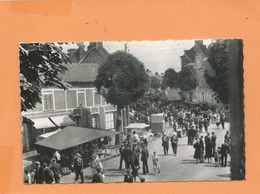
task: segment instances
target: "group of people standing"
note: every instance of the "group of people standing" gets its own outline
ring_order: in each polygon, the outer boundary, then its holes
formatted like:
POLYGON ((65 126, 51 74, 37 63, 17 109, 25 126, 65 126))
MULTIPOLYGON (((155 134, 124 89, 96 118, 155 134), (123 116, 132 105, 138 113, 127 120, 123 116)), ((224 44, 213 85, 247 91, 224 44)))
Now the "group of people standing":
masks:
MULTIPOLYGON (((140 180, 140 182, 144 182, 146 180, 138 174, 141 167, 142 166, 143 175, 145 175, 149 173, 149 168, 148 164, 149 158, 149 153, 147 140, 144 138, 139 138, 135 132, 134 130, 133 134, 128 136, 125 141, 120 148, 120 159, 119 170, 123 169, 122 168, 123 160, 125 164, 125 168, 127 169, 126 174, 124 177, 124 182, 136 182, 137 180, 137 176, 140 180), (141 161, 143 165, 140 165, 141 161)), ((160 167, 159 158, 156 152, 153 152, 152 161, 153 161, 154 175, 161 172, 160 171, 160 167)))
POLYGON ((227 163, 227 157, 229 153, 230 147, 230 139, 229 132, 227 131, 224 138, 225 139, 223 144, 219 147, 216 150, 217 141, 217 137, 215 133, 213 132, 212 131, 211 136, 209 132, 207 132, 207 134, 204 138, 204 142, 203 140, 203 136, 196 140, 196 143, 192 146, 195 148, 194 157, 196 159, 197 163, 199 162, 203 163, 206 158, 210 164, 212 162, 212 158, 214 158, 216 166, 222 165, 220 166, 225 167, 226 167, 227 163))

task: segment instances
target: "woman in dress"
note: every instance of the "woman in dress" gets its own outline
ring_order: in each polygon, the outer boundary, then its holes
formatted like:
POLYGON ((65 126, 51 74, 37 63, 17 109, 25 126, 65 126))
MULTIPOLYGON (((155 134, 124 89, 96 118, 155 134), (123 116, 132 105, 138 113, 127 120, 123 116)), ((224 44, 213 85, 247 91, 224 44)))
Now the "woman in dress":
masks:
POLYGON ((92 176, 97 173, 97 170, 95 169, 100 168, 101 170, 102 175, 103 173, 103 166, 100 160, 98 155, 94 153, 93 155, 92 153, 91 169, 92 167, 92 176))
POLYGON ((201 146, 199 140, 197 140, 193 147, 195 148, 194 157, 195 158, 197 163, 200 161, 201 155, 201 146))

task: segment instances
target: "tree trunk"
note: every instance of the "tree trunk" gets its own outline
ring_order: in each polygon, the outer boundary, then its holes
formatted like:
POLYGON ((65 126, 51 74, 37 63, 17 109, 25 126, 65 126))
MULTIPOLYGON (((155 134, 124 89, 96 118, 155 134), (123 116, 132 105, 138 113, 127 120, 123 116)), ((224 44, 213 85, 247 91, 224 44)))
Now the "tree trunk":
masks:
MULTIPOLYGON (((117 106, 117 110, 116 123, 116 131, 121 132, 122 132, 121 127, 122 123, 122 119, 121 112, 122 108, 119 106, 117 106)), ((116 135, 115 144, 117 145, 121 145, 121 138, 122 134, 118 134, 116 135)))
POLYGON ((231 180, 241 180, 245 179, 245 157, 244 123, 244 105, 243 101, 244 97, 243 90, 243 50, 242 52, 243 45, 242 40, 230 40, 228 46, 228 54, 229 76, 229 96, 230 112, 231 120, 230 125, 231 129, 231 153, 230 151, 231 159, 231 180))

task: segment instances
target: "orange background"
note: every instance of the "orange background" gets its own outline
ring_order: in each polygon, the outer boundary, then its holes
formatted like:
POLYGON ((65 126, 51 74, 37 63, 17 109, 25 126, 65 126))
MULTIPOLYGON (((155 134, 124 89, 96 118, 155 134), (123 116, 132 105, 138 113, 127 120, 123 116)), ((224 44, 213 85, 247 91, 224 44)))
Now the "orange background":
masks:
POLYGON ((164 194, 173 193, 216 193, 220 194, 229 193, 260 193, 259 142, 259 108, 258 104, 259 94, 257 87, 259 83, 260 67, 260 59, 259 55, 260 45, 260 1, 255 0, 195 0, 131 0, 58 0, 0 1, 0 57, 1 61, 0 68, 0 89, 1 93, 0 100, 1 114, 0 121, 1 125, 0 138, 0 170, 1 174, 0 183, 0 194, 13 193, 102 193, 120 194, 137 193, 147 194, 154 193, 164 194), (185 39, 206 39, 208 38, 242 38, 244 42, 244 76, 246 139, 246 181, 224 182, 184 182, 180 183, 112 184, 93 185, 89 184, 81 185, 23 185, 21 131, 20 117, 19 65, 18 44, 22 42, 86 41, 99 41, 161 40, 172 39, 176 40, 185 39))

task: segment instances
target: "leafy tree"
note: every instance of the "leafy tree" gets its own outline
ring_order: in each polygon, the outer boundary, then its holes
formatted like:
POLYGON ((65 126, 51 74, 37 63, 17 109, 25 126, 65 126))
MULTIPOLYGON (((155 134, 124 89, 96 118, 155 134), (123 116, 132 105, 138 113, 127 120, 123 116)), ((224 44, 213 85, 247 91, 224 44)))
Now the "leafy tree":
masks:
POLYGON ((42 86, 51 86, 66 89, 66 83, 62 82, 59 77, 59 73, 63 73, 68 69, 61 64, 64 62, 68 62, 69 58, 63 53, 61 47, 57 46, 53 43, 23 43, 19 45, 20 65, 20 79, 21 101, 21 111, 26 111, 26 110, 35 108, 37 102, 41 102, 41 90, 42 86))
POLYGON ((179 76, 178 74, 174 69, 170 68, 165 71, 162 83, 162 89, 166 89, 168 87, 173 88, 178 85, 177 84, 179 81, 179 76))
POLYGON ((156 89, 160 88, 161 84, 161 83, 160 79, 156 77, 152 77, 151 79, 150 86, 152 88, 156 90, 156 89))
POLYGON ((205 74, 205 78, 210 87, 217 93, 217 97, 225 104, 229 103, 228 102, 228 89, 229 83, 228 79, 229 75, 229 70, 227 58, 228 56, 228 44, 227 40, 219 40, 209 45, 209 56, 208 61, 215 72, 212 76, 206 70, 205 74))
POLYGON ((195 73, 197 72, 193 71, 193 67, 186 66, 188 67, 184 67, 179 73, 179 84, 178 84, 180 89, 183 91, 190 91, 195 89, 198 84, 195 73))
MULTIPOLYGON (((117 106, 117 117, 116 130, 120 132, 121 118, 121 109, 125 107, 131 103, 137 101, 138 98, 143 95, 148 88, 148 76, 145 71, 144 66, 139 60, 132 55, 121 51, 118 51, 108 56, 107 60, 102 65, 99 70, 98 75, 94 83, 98 92, 105 98, 107 102, 117 106)), ((116 137, 116 143, 119 143, 119 136, 116 137)))

